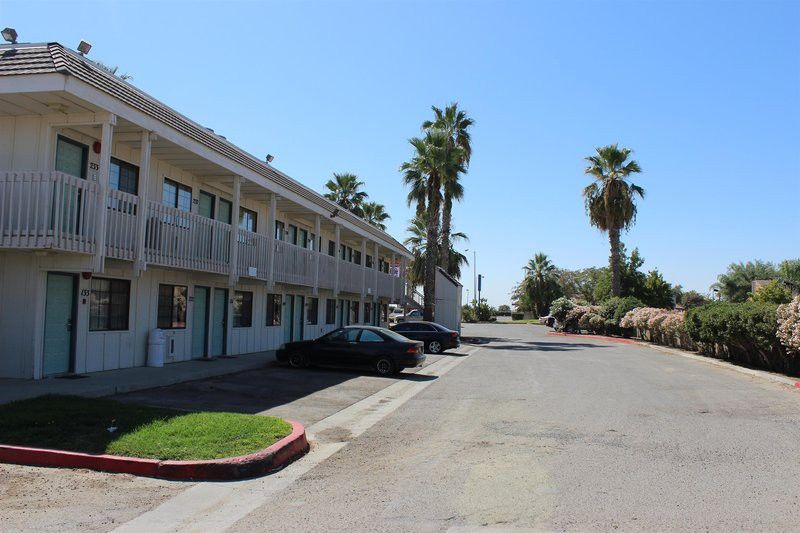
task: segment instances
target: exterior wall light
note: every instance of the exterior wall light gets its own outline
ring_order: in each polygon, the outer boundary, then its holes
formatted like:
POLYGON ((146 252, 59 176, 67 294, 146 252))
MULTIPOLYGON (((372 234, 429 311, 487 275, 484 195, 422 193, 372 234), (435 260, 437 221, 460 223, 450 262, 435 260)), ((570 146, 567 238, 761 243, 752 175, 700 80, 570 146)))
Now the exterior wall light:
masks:
POLYGON ((91 43, 88 42, 84 40, 81 40, 77 48, 80 54, 84 56, 88 54, 92 47, 91 43))
POLYGON ((14 28, 6 27, 0 32, 4 40, 12 44, 17 44, 18 33, 14 28))
POLYGON ((271 154, 267 154, 266 159, 267 163, 271 163, 274 159, 274 156, 271 154))

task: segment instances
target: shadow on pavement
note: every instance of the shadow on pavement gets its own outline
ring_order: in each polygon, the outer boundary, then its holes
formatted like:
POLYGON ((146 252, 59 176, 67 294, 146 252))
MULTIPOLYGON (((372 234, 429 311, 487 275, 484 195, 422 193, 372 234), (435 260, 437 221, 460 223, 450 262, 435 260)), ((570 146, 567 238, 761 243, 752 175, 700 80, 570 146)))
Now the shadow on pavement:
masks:
POLYGON ((526 341, 519 341, 512 344, 493 344, 486 349, 495 350, 530 351, 570 351, 588 348, 608 348, 608 345, 588 343, 570 343, 548 342, 526 341))
POLYGON ((294 369, 276 364, 262 368, 200 380, 117 395, 111 398, 119 401, 191 411, 220 411, 253 414, 289 404, 316 394, 321 394, 330 401, 322 399, 320 403, 332 405, 344 398, 351 398, 356 401, 398 381, 422 382, 434 380, 438 377, 406 371, 396 375, 383 377, 358 368, 313 367, 305 369, 294 369))

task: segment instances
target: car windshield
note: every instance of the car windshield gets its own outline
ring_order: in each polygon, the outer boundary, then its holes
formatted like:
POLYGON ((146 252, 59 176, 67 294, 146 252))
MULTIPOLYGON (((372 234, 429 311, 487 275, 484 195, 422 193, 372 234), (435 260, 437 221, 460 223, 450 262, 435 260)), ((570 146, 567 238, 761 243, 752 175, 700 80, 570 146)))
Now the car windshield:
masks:
POLYGON ((383 329, 379 330, 386 336, 393 340, 401 342, 409 342, 409 339, 391 330, 381 328, 383 329))

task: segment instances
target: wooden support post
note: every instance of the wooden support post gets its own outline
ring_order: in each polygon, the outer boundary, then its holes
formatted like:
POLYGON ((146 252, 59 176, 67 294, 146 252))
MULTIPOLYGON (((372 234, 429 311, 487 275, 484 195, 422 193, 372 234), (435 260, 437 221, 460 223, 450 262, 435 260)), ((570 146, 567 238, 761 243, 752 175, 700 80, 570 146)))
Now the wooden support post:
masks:
POLYGON ((380 262, 378 257, 379 251, 379 247, 378 243, 374 243, 373 267, 374 271, 374 283, 375 291, 373 295, 373 301, 376 302, 378 301, 379 286, 379 273, 380 262))
POLYGON ((313 247, 316 253, 314 258, 315 266, 315 272, 313 293, 316 297, 319 292, 320 266, 321 259, 320 258, 322 252, 320 243, 321 225, 321 218, 318 213, 315 218, 315 231, 313 247))
POLYGON ((233 187, 233 202, 231 218, 230 249, 229 258, 230 262, 229 269, 229 285, 232 289, 236 284, 238 280, 238 236, 240 209, 241 176, 234 176, 233 187))
POLYGON ((367 292, 367 281, 366 272, 367 270, 365 264, 366 260, 367 242, 367 238, 362 238, 361 245, 361 265, 362 273, 361 294, 362 300, 366 296, 367 292))
POLYGON ((334 296, 338 296, 339 292, 340 280, 340 263, 342 260, 340 256, 341 239, 340 230, 340 225, 335 223, 335 263, 334 261, 335 269, 334 292, 334 296))
POLYGON ((99 170, 97 178, 98 186, 97 208, 96 245, 94 260, 94 272, 99 273, 104 272, 107 217, 107 199, 109 186, 110 161, 112 150, 112 142, 113 128, 116 123, 116 115, 110 115, 110 117, 102 123, 101 144, 99 170))
POLYGON ((140 276, 142 271, 146 270, 146 263, 145 240, 149 207, 148 192, 150 177, 150 169, 152 146, 152 141, 156 139, 155 135, 146 130, 143 130, 141 136, 140 163, 137 194, 138 196, 136 240, 134 271, 136 278, 140 276))
POLYGON ((269 229, 268 227, 269 234, 268 238, 269 248, 267 282, 268 290, 273 290, 275 283, 275 275, 274 268, 276 249, 276 221, 277 197, 275 193, 269 193, 269 229))

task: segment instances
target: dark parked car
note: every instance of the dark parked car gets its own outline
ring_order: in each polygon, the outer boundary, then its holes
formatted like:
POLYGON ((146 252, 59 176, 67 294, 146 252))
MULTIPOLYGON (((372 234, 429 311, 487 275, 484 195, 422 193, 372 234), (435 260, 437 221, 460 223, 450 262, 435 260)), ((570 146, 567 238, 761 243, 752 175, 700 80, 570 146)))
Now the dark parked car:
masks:
POLYGON ((434 322, 416 321, 414 322, 404 322, 391 327, 392 330, 410 339, 415 340, 423 341, 425 345, 425 350, 430 353, 436 354, 451 348, 456 348, 460 346, 460 338, 459 333, 434 322))
POLYGON ((306 367, 312 364, 318 364, 340 366, 371 366, 379 375, 388 375, 398 372, 407 367, 421 366, 425 359, 423 342, 414 341, 387 329, 369 326, 349 326, 337 329, 315 340, 291 342, 283 345, 277 352, 277 360, 298 368, 306 367))

